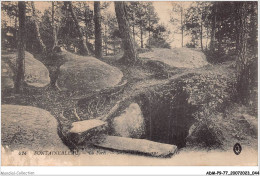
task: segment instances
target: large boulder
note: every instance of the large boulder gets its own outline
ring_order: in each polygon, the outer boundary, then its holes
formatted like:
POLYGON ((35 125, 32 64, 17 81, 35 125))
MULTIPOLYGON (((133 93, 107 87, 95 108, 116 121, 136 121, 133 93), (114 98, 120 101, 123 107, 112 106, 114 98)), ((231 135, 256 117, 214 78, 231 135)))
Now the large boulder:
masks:
MULTIPOLYGON (((25 81, 28 85, 36 87, 43 87, 49 84, 50 83, 50 79, 48 70, 44 65, 44 64, 34 58, 32 54, 25 52, 25 81)), ((2 87, 5 88, 13 87, 14 71, 16 67, 17 52, 3 52, 1 56, 2 58, 2 77, 2 87)))
POLYGON ((136 103, 131 103, 129 107, 126 108, 122 114, 114 118, 112 124, 113 124, 113 128, 115 135, 121 136, 124 137, 128 137, 139 138, 145 133, 144 130, 144 126, 145 124, 141 109, 140 110, 140 106, 136 103))
POLYGON ((58 150, 69 150, 63 143, 59 137, 57 131, 57 126, 58 124, 55 118, 48 112, 44 110, 34 107, 29 106, 9 105, 2 105, 1 122, 1 140, 3 146, 7 146, 12 150, 23 150, 21 149, 27 150, 40 151, 53 150, 57 151, 58 150))
POLYGON ((171 49, 163 48, 153 48, 153 51, 145 53, 139 54, 139 57, 162 62, 167 65, 171 67, 184 68, 198 68, 204 66, 208 64, 206 57, 202 52, 187 48, 175 48, 171 49))
POLYGON ((123 74, 120 70, 115 67, 109 65, 93 57, 87 56, 81 56, 77 55, 64 51, 62 51, 60 55, 64 58, 67 62, 60 67, 59 77, 57 81, 58 85, 61 89, 76 90, 93 91, 91 90, 102 89, 108 87, 112 87, 116 85, 122 80, 123 74))

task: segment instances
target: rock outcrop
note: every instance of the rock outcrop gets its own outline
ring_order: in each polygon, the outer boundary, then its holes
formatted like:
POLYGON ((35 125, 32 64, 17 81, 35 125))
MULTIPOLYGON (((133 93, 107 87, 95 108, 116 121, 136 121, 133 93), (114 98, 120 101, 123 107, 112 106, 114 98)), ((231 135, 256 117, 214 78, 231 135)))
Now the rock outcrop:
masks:
POLYGON ((76 90, 80 90, 89 91, 107 88, 108 87, 112 87, 118 84, 121 80, 124 74, 117 68, 109 65, 93 57, 87 56, 81 56, 77 55, 64 51, 62 51, 60 55, 67 61, 60 68, 59 77, 57 81, 58 85, 61 89, 76 90))
POLYGON ((127 137, 140 138, 144 133, 144 120, 141 109, 137 103, 131 103, 129 107, 125 109, 123 113, 119 116, 115 117, 113 120, 113 128, 115 135, 121 136, 123 137, 127 137))
POLYGON ((58 124, 55 118, 48 112, 44 110, 34 107, 29 106, 9 105, 2 105, 1 128, 1 140, 3 146, 7 146, 12 150, 19 150, 23 149, 25 150, 42 151, 53 150, 57 151, 64 150, 69 150, 62 142, 58 135, 57 130, 57 126, 58 124))
POLYGON ((145 53, 140 54, 139 57, 149 59, 155 61, 159 61, 171 67, 184 68, 199 68, 204 66, 208 64, 206 57, 202 52, 187 48, 176 48, 172 49, 160 48, 153 48, 153 51, 145 53))
MULTIPOLYGON (((44 65, 44 64, 34 58, 33 55, 28 52, 25 52, 25 81, 28 85, 36 87, 44 87, 50 83, 49 71, 48 70, 44 65)), ((1 56, 2 58, 2 79, 2 87, 5 88, 13 88, 14 82, 13 84, 15 70, 16 66, 17 52, 3 52, 1 56)))

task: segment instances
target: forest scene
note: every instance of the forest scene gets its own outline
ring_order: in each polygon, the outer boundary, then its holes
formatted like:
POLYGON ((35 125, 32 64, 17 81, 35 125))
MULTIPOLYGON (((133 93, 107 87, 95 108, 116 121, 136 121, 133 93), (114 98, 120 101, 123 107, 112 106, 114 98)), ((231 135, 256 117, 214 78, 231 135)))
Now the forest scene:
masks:
POLYGON ((1 141, 2 165, 47 165, 84 165, 158 165, 212 165, 257 165, 258 133, 258 13, 258 1, 197 1, 191 2, 107 1, 18 1, 1 1, 1 141), (71 151, 71 156, 62 155, 52 160, 52 154, 45 156, 37 156, 35 151, 71 151), (33 151, 33 154, 21 157, 17 153, 23 151, 33 151), (224 157, 223 161, 217 160, 202 160, 203 157, 209 158, 224 157), (245 158, 240 161, 229 159, 236 156, 245 158), (125 158, 117 161, 112 156, 125 158), (238 143, 240 147, 239 152, 234 146, 238 143), (193 158, 189 162, 185 158, 193 158))

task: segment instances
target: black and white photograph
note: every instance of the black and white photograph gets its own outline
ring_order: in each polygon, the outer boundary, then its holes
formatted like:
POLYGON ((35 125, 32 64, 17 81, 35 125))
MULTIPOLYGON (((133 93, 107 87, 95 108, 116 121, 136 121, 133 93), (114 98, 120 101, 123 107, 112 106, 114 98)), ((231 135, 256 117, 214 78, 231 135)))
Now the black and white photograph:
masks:
POLYGON ((258 166, 258 1, 1 1, 1 166, 258 166))

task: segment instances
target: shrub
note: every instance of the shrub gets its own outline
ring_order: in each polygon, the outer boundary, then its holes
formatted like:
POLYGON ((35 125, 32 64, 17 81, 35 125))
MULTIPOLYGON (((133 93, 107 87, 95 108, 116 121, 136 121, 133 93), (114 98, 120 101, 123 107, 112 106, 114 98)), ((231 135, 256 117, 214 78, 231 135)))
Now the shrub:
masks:
POLYGON ((148 40, 148 44, 147 47, 150 48, 168 48, 170 49, 171 47, 169 43, 163 38, 159 37, 160 38, 155 38, 153 37, 148 40))

